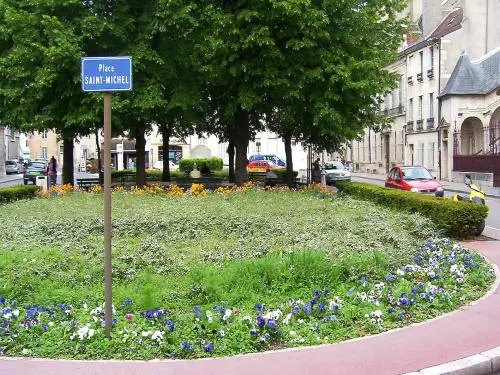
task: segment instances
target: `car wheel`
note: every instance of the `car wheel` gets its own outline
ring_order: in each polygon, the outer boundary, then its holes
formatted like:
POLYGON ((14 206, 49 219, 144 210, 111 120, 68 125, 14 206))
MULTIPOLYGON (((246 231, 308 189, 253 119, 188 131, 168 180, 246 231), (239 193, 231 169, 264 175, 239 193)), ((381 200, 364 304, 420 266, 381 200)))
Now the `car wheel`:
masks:
POLYGON ((27 185, 28 184, 28 180, 24 180, 24 185, 27 185))

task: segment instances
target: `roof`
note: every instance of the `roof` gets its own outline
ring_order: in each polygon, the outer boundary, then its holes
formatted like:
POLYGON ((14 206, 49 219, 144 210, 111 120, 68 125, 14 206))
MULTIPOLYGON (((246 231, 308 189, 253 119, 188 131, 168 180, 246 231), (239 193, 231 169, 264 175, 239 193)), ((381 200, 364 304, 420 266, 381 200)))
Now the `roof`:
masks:
POLYGON ((471 63, 470 59, 464 52, 460 57, 450 78, 446 86, 439 96, 440 97, 448 95, 486 95, 500 86, 500 47, 481 59, 471 63))
POLYGON ((404 50, 399 53, 399 58, 403 57, 419 50, 423 48, 431 45, 436 43, 438 39, 455 31, 461 28, 461 23, 463 20, 463 8, 457 8, 444 17, 437 27, 433 30, 429 36, 409 46, 404 50))
POLYGON ((446 35, 451 33, 461 28, 461 23, 463 20, 463 8, 457 8, 448 14, 433 31, 428 37, 428 39, 439 38, 446 35))

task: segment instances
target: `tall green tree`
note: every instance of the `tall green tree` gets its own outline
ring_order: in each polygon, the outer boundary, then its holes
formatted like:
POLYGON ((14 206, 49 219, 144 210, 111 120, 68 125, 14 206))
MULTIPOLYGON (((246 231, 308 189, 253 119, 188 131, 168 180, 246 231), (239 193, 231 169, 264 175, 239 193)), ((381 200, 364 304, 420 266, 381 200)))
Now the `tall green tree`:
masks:
POLYGON ((229 94, 225 106, 226 112, 234 115, 236 156, 236 183, 241 184, 245 176, 246 156, 248 141, 252 135, 251 123, 257 124, 272 107, 284 118, 301 119, 309 123, 281 124, 287 131, 282 134, 290 142, 291 136, 329 148, 335 147, 340 140, 358 135, 366 125, 376 121, 376 94, 383 92, 395 83, 395 77, 383 68, 394 59, 403 33, 402 23, 397 20, 397 15, 404 5, 404 0, 373 0, 369 1, 353 0, 282 0, 272 1, 250 0, 203 1, 205 7, 204 18, 209 26, 205 28, 208 33, 203 55, 209 79, 229 94))

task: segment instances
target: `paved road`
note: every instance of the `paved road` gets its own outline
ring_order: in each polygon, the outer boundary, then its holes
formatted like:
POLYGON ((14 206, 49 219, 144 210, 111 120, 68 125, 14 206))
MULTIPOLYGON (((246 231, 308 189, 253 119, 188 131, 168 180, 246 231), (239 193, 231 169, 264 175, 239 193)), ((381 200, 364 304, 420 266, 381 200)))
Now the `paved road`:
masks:
MULTIPOLYGON (((486 221, 486 226, 485 230, 483 234, 489 237, 500 240, 500 199, 496 198, 487 197, 486 202, 489 208, 489 215, 486 221)), ((370 179, 359 177, 354 176, 351 178, 355 181, 367 183, 372 183, 380 186, 384 186, 384 181, 376 179, 370 179)), ((445 191, 445 197, 451 197, 456 194, 456 192, 449 192, 445 191)), ((466 188, 464 185, 464 191, 466 188)))

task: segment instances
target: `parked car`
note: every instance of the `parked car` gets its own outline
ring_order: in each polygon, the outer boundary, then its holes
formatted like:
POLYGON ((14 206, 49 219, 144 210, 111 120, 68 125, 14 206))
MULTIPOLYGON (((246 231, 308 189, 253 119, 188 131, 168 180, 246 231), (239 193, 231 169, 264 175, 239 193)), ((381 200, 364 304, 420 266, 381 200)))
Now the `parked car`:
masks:
POLYGON ((8 174, 19 174, 20 172, 20 166, 16 161, 12 160, 7 160, 5 163, 5 167, 7 175, 8 174))
POLYGON ((48 163, 41 161, 33 161, 27 167, 23 177, 24 179, 24 185, 27 185, 30 180, 34 185, 36 182, 36 177, 39 176, 45 176, 47 175, 47 171, 48 163))
POLYGON ((396 166, 391 169, 385 182, 385 186, 389 188, 393 188, 411 191, 413 192, 428 193, 434 194, 439 197, 444 197, 444 189, 441 183, 434 177, 431 174, 427 169, 421 166, 396 166))
POLYGON ((247 169, 247 171, 252 173, 259 172, 267 172, 273 170, 280 169, 284 169, 284 167, 278 166, 271 161, 269 160, 258 160, 256 161, 252 161, 248 164, 247 169))
POLYGON ((351 181, 351 175, 344 165, 339 161, 333 161, 331 162, 327 162, 324 164, 325 178, 327 184, 333 184, 339 181, 351 181))
MULTIPOLYGON (((163 161, 156 161, 153 166, 153 169, 156 169, 163 170, 163 161)), ((169 166, 170 170, 176 170, 179 168, 178 164, 176 164, 171 160, 169 160, 169 166)))

